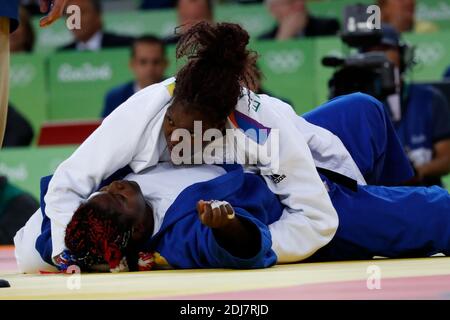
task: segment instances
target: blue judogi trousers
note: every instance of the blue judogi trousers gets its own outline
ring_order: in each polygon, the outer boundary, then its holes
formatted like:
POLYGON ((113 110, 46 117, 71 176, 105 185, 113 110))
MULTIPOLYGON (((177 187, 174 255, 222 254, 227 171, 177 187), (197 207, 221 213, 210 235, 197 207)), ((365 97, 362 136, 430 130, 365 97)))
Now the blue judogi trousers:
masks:
POLYGON ((396 187, 391 185, 398 185, 412 177, 413 171, 397 137, 389 118, 380 102, 372 97, 360 93, 339 97, 304 115, 305 120, 331 131, 340 138, 352 156, 369 185, 359 185, 356 192, 323 176, 330 190, 329 194, 339 216, 339 225, 336 235, 328 245, 318 251, 310 260, 316 261, 370 259, 374 256, 395 257, 422 257, 440 253, 450 255, 450 196, 447 190, 436 186, 428 188, 422 187, 396 187))

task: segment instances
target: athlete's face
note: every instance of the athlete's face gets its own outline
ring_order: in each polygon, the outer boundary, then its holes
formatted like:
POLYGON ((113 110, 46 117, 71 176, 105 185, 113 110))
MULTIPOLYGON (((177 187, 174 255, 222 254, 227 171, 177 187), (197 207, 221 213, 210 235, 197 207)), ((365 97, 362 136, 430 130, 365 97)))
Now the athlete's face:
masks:
POLYGON ((139 218, 145 214, 146 204, 144 197, 139 186, 136 182, 123 180, 121 181, 115 181, 99 190, 99 191, 87 201, 94 202, 103 208, 108 211, 116 212, 131 222, 138 221, 139 218))
MULTIPOLYGON (((172 152, 173 149, 177 144, 182 142, 181 138, 175 141, 176 137, 176 129, 185 129, 190 133, 191 141, 190 140, 191 146, 194 146, 194 139, 201 139, 203 148, 208 144, 208 142, 204 142, 202 138, 206 130, 214 128, 222 131, 225 126, 225 121, 217 122, 211 120, 209 115, 205 115, 197 111, 183 105, 174 103, 168 109, 165 116, 163 124, 163 131, 169 151, 172 152), (194 125, 197 120, 201 126, 201 130, 194 131, 194 125)), ((194 152, 194 147, 192 147, 190 152, 194 152)))

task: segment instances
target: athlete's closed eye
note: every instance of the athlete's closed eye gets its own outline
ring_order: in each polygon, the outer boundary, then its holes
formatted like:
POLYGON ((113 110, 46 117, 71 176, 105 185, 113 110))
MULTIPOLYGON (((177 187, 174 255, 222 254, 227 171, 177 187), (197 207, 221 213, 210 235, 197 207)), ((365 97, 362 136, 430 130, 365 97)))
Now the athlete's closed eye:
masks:
POLYGON ((115 193, 114 196, 116 196, 119 200, 119 201, 123 203, 127 203, 127 198, 121 194, 119 193, 115 193))

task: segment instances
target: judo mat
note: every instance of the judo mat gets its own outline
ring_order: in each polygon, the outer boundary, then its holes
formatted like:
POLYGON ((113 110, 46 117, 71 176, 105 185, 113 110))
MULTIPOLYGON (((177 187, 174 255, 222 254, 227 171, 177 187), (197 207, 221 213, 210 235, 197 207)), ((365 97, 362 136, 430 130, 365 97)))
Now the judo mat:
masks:
POLYGON ((224 300, 233 299, 257 300, 262 299, 272 300, 323 299, 355 299, 359 300, 386 299, 450 299, 450 258, 440 257, 417 259, 380 259, 368 261, 321 263, 310 263, 281 265, 266 269, 252 270, 171 270, 142 272, 69 275, 59 274, 30 275, 18 274, 15 262, 13 247, 0 247, 0 278, 10 282, 11 288, 0 288, 0 299, 184 299, 195 300, 218 299, 224 300))

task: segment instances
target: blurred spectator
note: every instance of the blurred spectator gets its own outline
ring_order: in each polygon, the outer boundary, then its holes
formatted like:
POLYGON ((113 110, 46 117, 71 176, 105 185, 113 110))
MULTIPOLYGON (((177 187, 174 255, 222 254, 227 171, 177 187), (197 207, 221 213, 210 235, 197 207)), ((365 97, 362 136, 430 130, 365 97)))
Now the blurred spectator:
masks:
POLYGON ((33 139, 34 133, 32 127, 28 121, 13 107, 10 104, 8 108, 6 127, 5 134, 2 147, 12 147, 29 146, 33 139))
POLYGON ((448 68, 444 74, 444 79, 449 80, 450 80, 450 67, 448 67, 448 68))
POLYGON ((17 231, 26 224, 27 221, 35 211, 39 208, 39 204, 32 196, 9 183, 7 178, 4 176, 0 176, 0 245, 6 245, 13 244, 13 238, 17 231))
POLYGON ((115 109, 138 91, 148 86, 162 81, 168 64, 164 42, 155 36, 147 35, 139 38, 134 41, 131 52, 131 60, 130 58, 129 66, 134 75, 135 79, 132 81, 114 88, 106 95, 104 108, 102 112, 102 117, 106 117, 115 109))
POLYGON ((378 0, 378 5, 380 6, 382 15, 382 22, 388 24, 392 25, 397 31, 401 33, 406 32, 413 32, 420 33, 433 32, 438 30, 438 27, 434 24, 429 22, 421 21, 416 21, 415 15, 416 7, 416 0, 378 0))
POLYGON ((126 36, 121 36, 103 31, 102 11, 101 0, 71 0, 67 5, 78 5, 81 10, 81 28, 72 30, 75 40, 74 42, 62 48, 62 50, 66 50, 75 49, 79 51, 97 51, 103 48, 123 47, 127 47, 131 45, 133 38, 126 36))
POLYGON ((33 51, 35 40, 35 36, 32 24, 31 25, 30 15, 24 7, 20 7, 19 14, 19 19, 20 23, 18 28, 10 36, 10 50, 12 53, 31 52, 33 51))
POLYGON ((151 9, 156 9, 171 8, 175 6, 175 0, 142 0, 141 2, 140 9, 146 10, 151 9))
POLYGON ((235 2, 241 4, 248 4, 261 3, 264 1, 262 0, 235 0, 231 2, 235 2))
POLYGON ((26 8, 27 12, 31 15, 40 15, 42 14, 40 11, 39 1, 37 0, 21 0, 20 2, 22 6, 26 8))
POLYGON ((166 44, 176 44, 178 41, 182 33, 189 29, 191 26, 201 21, 213 21, 213 4, 212 0, 177 0, 176 5, 178 18, 179 30, 177 29, 175 35, 170 36, 164 40, 166 44))
POLYGON ((293 105, 289 100, 279 96, 275 95, 271 92, 263 88, 262 84, 264 76, 260 68, 257 64, 254 64, 251 71, 254 76, 254 82, 250 84, 249 89, 255 93, 268 95, 279 99, 293 107, 293 105))
POLYGON ((410 183, 414 185, 442 185, 441 178, 450 172, 450 108, 444 95, 439 91, 431 86, 415 84, 408 84, 404 82, 403 76, 407 69, 406 54, 399 35, 393 27, 384 24, 382 41, 380 45, 368 49, 365 51, 384 51, 389 60, 396 66, 399 75, 398 85, 398 94, 392 95, 385 101, 385 105, 392 119, 399 138, 403 145, 408 156, 416 171, 416 176, 410 183))
POLYGON ((271 30, 259 36, 259 39, 272 39, 283 40, 295 38, 321 36, 336 35, 340 29, 339 22, 335 19, 315 17, 309 13, 306 4, 306 0, 266 0, 266 3, 271 14, 274 17, 278 24, 271 30))

